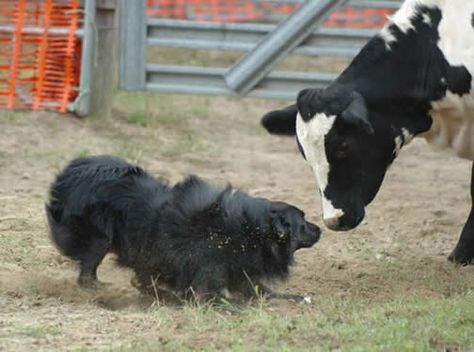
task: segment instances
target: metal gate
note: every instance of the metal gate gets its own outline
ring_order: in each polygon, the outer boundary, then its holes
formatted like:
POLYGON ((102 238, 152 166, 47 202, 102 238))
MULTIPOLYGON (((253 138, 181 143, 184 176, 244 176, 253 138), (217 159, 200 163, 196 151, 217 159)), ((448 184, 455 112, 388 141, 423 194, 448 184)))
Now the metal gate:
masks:
POLYGON ((310 0, 303 2, 301 6, 278 25, 243 23, 215 23, 165 19, 146 18, 146 0, 121 0, 120 87, 126 90, 142 90, 179 93, 236 96, 251 96, 263 98, 293 99, 298 91, 307 87, 322 88, 335 79, 336 74, 324 72, 309 73, 305 72, 272 71, 276 64, 289 54, 294 53, 310 56, 338 56, 353 57, 377 31, 373 29, 341 28, 325 28, 319 26, 332 11, 348 3, 355 7, 390 8, 395 9, 400 5, 400 1, 324 0, 310 0), (245 53, 234 66, 227 68, 148 64, 146 60, 147 48, 152 46, 237 51, 245 53))

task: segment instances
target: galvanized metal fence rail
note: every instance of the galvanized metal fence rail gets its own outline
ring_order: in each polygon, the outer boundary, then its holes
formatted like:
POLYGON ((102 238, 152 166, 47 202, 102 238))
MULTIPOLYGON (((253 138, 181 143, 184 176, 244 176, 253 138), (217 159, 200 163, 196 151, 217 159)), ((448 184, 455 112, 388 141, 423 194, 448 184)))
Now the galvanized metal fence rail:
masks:
MULTIPOLYGON (((201 22, 182 20, 156 19, 147 19, 147 46, 154 47, 187 48, 196 49, 247 52, 251 50, 267 35, 275 30, 277 26, 269 24, 239 23, 221 23, 201 22)), ((360 49, 378 30, 372 29, 330 28, 323 27, 317 29, 306 38, 301 45, 296 48, 293 53, 302 55, 315 56, 339 56, 350 57, 355 55, 360 49)))
MULTIPOLYGON (((142 90, 194 94, 241 96, 251 96, 263 98, 293 99, 298 91, 307 87, 324 87, 334 79, 336 75, 332 73, 316 73, 272 71, 273 67, 282 59, 291 53, 310 56, 354 56, 367 41, 377 32, 373 29, 318 28, 321 22, 335 9, 347 3, 347 0, 309 0, 279 25, 240 23, 211 23, 164 19, 146 19, 146 0, 121 1, 121 27, 120 88, 127 90, 142 90), (146 47, 171 47, 245 52, 244 56, 232 68, 216 68, 188 66, 146 64, 146 47)), ((351 6, 362 6, 395 8, 400 5, 400 1, 350 0, 351 6)))

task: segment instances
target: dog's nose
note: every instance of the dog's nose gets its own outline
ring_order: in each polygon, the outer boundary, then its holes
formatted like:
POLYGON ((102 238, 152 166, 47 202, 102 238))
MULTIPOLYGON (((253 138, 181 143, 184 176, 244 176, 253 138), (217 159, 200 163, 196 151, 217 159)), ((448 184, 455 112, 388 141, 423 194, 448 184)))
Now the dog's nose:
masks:
POLYGON ((297 249, 304 248, 309 248, 313 246, 320 239, 320 235, 321 231, 319 227, 314 224, 307 222, 305 231, 301 233, 300 237, 298 242, 297 249))
POLYGON ((311 223, 308 223, 308 229, 310 233, 311 233, 313 237, 315 237, 319 238, 321 232, 320 228, 316 225, 311 223))

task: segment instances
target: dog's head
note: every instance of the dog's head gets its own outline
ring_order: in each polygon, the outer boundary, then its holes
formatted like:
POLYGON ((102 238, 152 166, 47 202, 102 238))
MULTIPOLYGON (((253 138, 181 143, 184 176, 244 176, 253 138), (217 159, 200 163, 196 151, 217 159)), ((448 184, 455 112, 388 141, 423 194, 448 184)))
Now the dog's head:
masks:
POLYGON ((285 245, 289 249, 291 253, 301 248, 308 248, 314 245, 319 240, 321 231, 318 226, 305 220, 305 215, 303 211, 289 204, 282 202, 271 202, 269 213, 272 232, 272 239, 276 241, 277 243, 285 245))

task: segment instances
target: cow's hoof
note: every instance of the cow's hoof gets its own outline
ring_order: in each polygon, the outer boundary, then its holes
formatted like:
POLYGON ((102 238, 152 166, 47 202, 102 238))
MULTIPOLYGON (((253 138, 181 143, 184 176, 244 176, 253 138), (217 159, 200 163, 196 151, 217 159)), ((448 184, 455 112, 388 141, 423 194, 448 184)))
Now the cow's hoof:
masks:
POLYGON ((454 250, 448 257, 448 260, 453 263, 456 264, 464 266, 469 265, 474 265, 474 256, 470 253, 464 253, 461 251, 454 250))

